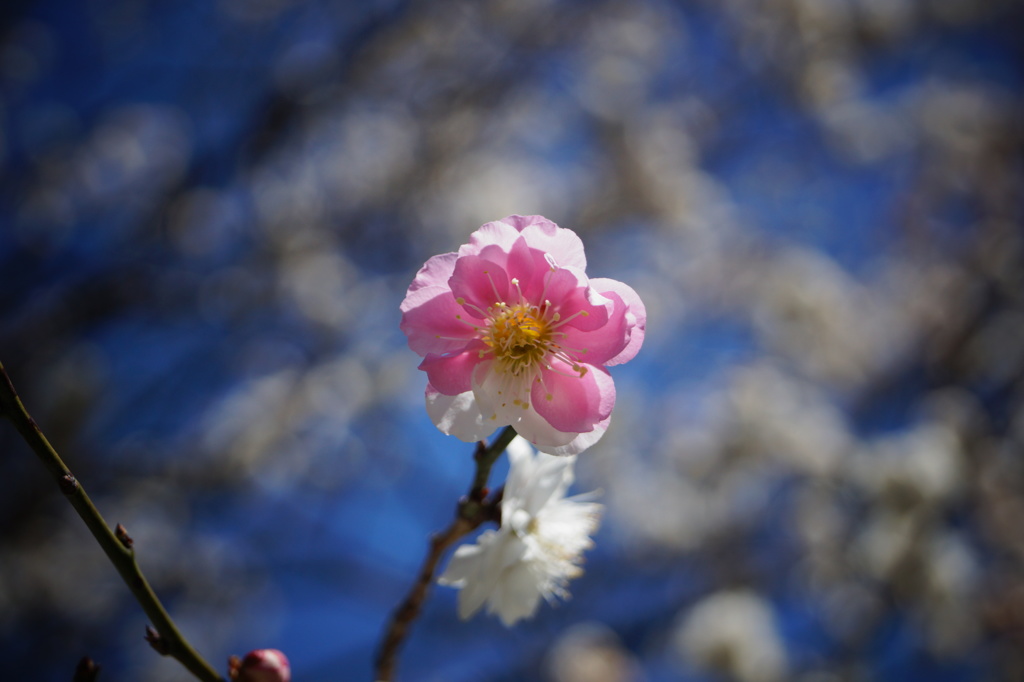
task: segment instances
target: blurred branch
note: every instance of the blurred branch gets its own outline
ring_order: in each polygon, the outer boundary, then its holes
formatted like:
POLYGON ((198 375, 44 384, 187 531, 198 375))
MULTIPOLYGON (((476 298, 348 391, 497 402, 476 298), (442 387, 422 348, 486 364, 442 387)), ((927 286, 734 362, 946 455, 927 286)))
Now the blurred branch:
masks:
POLYGON ((394 612, 377 654, 374 681, 379 682, 389 682, 394 679, 397 653, 413 622, 419 615, 438 564, 445 551, 459 539, 486 521, 496 519, 498 499, 484 501, 488 494, 487 481, 493 464, 516 435, 514 428, 508 425, 488 447, 480 441, 474 454, 476 470, 469 492, 459 503, 455 520, 443 531, 432 536, 429 548, 416 580, 406 597, 394 612))
POLYGON ((31 447, 95 538, 155 627, 148 629, 146 638, 157 651, 176 659, 198 679, 204 682, 223 682, 223 678, 192 648, 181 634, 142 573, 136 561, 131 538, 119 523, 116 532, 112 531, 94 505, 83 487, 63 462, 23 405, 4 367, 0 364, 0 410, 13 424, 27 444, 31 447))

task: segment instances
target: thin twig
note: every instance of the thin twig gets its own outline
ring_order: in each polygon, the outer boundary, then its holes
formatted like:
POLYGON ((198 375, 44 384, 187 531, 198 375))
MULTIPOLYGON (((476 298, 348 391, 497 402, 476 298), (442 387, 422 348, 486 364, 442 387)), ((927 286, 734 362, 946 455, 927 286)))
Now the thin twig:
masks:
POLYGON ((416 579, 407 596, 393 613, 389 625, 381 642, 375 662, 375 682, 391 682, 394 678, 397 654, 412 624, 420 613, 438 564, 445 551, 460 538, 495 516, 496 500, 487 501, 487 481, 493 464, 517 434, 512 427, 508 425, 488 447, 480 442, 474 455, 476 470, 468 495, 460 501, 455 520, 443 531, 432 536, 427 554, 416 579))
POLYGON ((389 627, 381 644, 377 658, 375 678, 378 682, 389 682, 393 680, 397 653, 411 626, 419 614, 440 559, 444 551, 472 529, 471 523, 461 517, 455 519, 443 532, 435 534, 431 539, 429 550, 420 570, 417 579, 405 599, 393 614, 389 627))
POLYGON ((159 642, 159 651, 176 659, 196 678, 205 682, 223 682, 223 678, 196 652, 181 634, 140 570, 136 560, 131 539, 120 523, 116 534, 112 531, 90 499, 84 488, 67 467, 24 407, 4 367, 0 362, 0 412, 10 420, 26 442, 36 454, 90 531, 133 594, 154 627, 153 638, 147 633, 147 639, 156 647, 154 640, 159 642))
POLYGON ((485 446, 483 442, 479 442, 474 457, 476 468, 474 478, 467 496, 460 501, 458 513, 460 517, 470 521, 477 518, 480 512, 480 507, 484 502, 488 492, 487 484, 491 468, 497 459, 517 435, 513 427, 507 426, 489 446, 485 446))

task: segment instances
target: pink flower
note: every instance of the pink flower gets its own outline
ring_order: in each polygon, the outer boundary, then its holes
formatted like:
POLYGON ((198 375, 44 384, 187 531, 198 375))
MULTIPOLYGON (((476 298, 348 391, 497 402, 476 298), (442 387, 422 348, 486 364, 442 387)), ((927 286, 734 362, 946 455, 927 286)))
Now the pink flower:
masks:
POLYGON ((441 431, 469 442, 484 438, 500 426, 509 425, 543 452, 561 455, 578 453, 595 443, 606 431, 615 400, 615 387, 606 367, 626 362, 636 355, 643 341, 646 319, 644 304, 630 286, 611 279, 587 279, 583 244, 577 235, 540 216, 513 216, 483 225, 458 252, 431 257, 415 277, 401 306, 402 326, 411 349, 424 357, 419 367, 427 373, 426 401, 428 413, 441 431))
POLYGON ((230 671, 229 678, 235 682, 290 682, 291 677, 289 661, 281 651, 274 649, 261 649, 249 652, 245 657, 240 660, 234 656, 229 663, 230 671))

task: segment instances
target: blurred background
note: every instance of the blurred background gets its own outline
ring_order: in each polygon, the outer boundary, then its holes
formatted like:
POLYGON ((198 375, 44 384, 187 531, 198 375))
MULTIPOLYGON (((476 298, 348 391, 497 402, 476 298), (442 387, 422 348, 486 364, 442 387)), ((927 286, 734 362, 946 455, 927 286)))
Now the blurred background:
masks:
MULTIPOLYGON (((108 520, 128 527, 145 572, 191 642, 222 671, 229 655, 274 646, 290 656, 296 681, 370 680, 373 647, 424 556, 427 534, 446 525, 470 480, 472 447, 438 433, 422 409, 424 377, 398 328, 398 305, 417 268, 431 255, 456 249, 479 224, 514 213, 543 214, 584 237, 591 274, 630 282, 649 308, 648 340, 638 359, 613 371, 620 398, 608 435, 578 459, 576 492, 600 488, 607 515, 570 600, 509 631, 489 616, 458 622, 453 589, 437 588, 400 656, 399 679, 424 681, 701 682, 1024 680, 1024 447, 1023 4, 1009 0, 536 0, 111 2, 9 1, 0 12, 0 357, 31 411, 108 520)), ((159 657, 142 640, 146 618, 41 466, 8 424, 0 427, 0 664, 5 680, 68 681, 83 654, 103 665, 101 680, 185 680, 179 664, 159 657)))

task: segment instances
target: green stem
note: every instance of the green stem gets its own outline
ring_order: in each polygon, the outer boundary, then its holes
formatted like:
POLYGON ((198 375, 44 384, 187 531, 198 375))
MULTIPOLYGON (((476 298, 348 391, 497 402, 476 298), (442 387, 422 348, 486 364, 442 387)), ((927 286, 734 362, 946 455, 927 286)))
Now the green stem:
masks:
POLYGON ((9 418, 22 437, 35 453, 79 515, 129 588, 156 629, 156 636, 147 636, 150 642, 160 653, 174 657, 196 678, 205 682, 223 682, 223 678, 196 652, 181 634, 140 570, 127 533, 119 526, 116 533, 110 529, 78 480, 74 477, 25 408, 1 362, 0 364, 0 411, 9 418))

